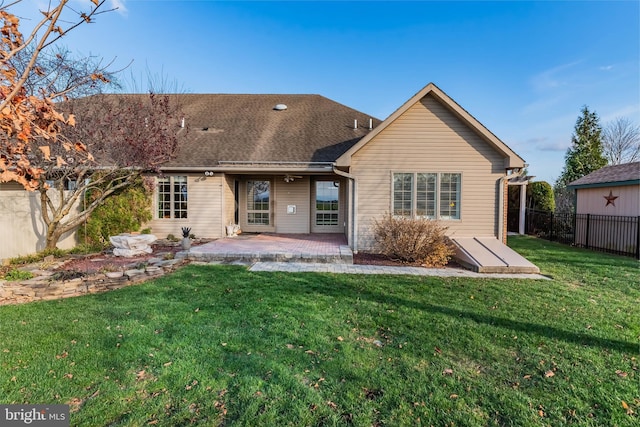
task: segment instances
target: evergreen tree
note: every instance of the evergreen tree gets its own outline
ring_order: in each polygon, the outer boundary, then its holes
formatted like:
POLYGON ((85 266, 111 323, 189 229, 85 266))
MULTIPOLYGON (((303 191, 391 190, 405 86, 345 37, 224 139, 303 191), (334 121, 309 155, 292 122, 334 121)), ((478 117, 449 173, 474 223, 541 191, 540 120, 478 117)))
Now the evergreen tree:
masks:
POLYGON ((565 165, 561 174, 556 183, 554 188, 557 210, 565 212, 573 211, 573 191, 568 190, 566 187, 569 183, 578 179, 607 165, 607 160, 603 154, 602 131, 598 115, 594 112, 589 111, 588 107, 584 106, 581 111, 581 115, 577 119, 572 137, 571 145, 567 150, 565 157, 565 165))
POLYGON ((571 145, 567 150, 565 157, 565 165, 558 182, 565 186, 571 182, 597 170, 607 165, 607 160, 603 155, 602 130, 598 116, 595 112, 590 112, 587 106, 584 106, 581 111, 582 115, 577 119, 572 138, 571 145))

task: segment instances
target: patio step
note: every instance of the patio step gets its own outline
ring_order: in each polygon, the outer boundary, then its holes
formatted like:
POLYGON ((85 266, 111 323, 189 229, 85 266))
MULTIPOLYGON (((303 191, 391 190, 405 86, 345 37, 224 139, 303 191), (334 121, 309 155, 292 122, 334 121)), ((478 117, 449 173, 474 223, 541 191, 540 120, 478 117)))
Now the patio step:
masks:
POLYGON ((245 263, 268 262, 314 263, 348 264, 349 265, 353 264, 353 254, 349 248, 343 249, 341 246, 339 255, 333 254, 328 255, 312 253, 249 253, 245 252, 237 253, 214 253, 199 251, 195 248, 185 252, 181 252, 176 255, 179 258, 186 258, 193 261, 206 262, 241 262, 245 263))
POLYGON ((259 234, 243 234, 239 236, 219 239, 197 246, 192 246, 190 250, 179 254, 178 256, 196 261, 207 262, 240 262, 245 263, 268 262, 353 264, 353 254, 343 235, 329 234, 322 235, 310 234, 293 235, 289 234, 257 233, 259 234))

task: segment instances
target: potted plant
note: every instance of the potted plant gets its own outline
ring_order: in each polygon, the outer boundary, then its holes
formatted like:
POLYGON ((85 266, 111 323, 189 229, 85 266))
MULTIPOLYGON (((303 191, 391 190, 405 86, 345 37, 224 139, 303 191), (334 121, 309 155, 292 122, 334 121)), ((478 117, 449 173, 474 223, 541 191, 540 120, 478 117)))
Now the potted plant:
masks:
POLYGON ((189 250, 191 246, 191 241, 190 236, 191 228, 189 227, 182 227, 182 233, 183 237, 182 239, 181 246, 183 250, 189 250))

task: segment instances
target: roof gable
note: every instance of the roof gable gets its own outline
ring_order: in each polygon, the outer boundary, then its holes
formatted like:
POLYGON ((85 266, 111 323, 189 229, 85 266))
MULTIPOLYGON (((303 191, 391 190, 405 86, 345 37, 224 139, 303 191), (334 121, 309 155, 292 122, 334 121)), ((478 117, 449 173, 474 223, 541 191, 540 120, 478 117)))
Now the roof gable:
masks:
POLYGON ((580 188, 606 186, 611 184, 620 185, 627 185, 640 184, 640 162, 634 162, 623 164, 606 166, 583 177, 568 184, 568 187, 575 188, 580 188))
POLYGON ((363 147, 394 122, 414 105, 419 102, 428 95, 433 96, 437 101, 441 103, 473 130, 484 140, 505 156, 505 168, 522 168, 525 164, 524 160, 476 119, 434 84, 430 83, 396 110, 371 132, 362 138, 341 156, 337 160, 337 166, 349 166, 351 161, 351 157, 355 154, 363 147))

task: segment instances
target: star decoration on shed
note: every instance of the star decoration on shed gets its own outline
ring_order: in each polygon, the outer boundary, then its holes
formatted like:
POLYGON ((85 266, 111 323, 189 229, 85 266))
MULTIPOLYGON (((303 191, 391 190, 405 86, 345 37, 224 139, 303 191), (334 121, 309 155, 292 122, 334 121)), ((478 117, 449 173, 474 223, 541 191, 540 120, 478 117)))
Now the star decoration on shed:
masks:
POLYGON ((613 196, 611 189, 610 192, 608 196, 603 196, 607 201, 605 207, 611 205, 613 205, 615 208, 615 199, 619 198, 617 197, 619 196, 613 196))

